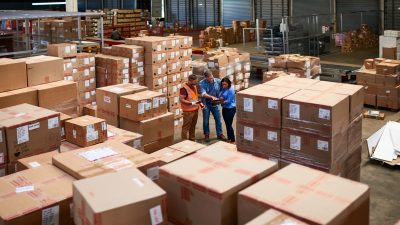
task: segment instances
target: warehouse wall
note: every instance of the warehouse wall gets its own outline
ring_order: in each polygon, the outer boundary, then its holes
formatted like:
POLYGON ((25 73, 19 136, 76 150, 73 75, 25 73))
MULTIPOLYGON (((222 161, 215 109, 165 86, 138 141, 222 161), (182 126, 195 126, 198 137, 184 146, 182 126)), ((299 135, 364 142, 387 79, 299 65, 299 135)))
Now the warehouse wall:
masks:
MULTIPOLYGON (((349 31, 360 28, 361 23, 365 23, 369 25, 375 32, 379 32, 379 15, 378 10, 379 12, 379 0, 336 0, 337 15, 343 14, 343 24, 342 31, 349 31), (359 12, 364 11, 362 16, 360 13, 353 13, 355 12, 359 12)), ((337 19, 338 21, 338 27, 340 30, 340 15, 337 19)))
POLYGON ((283 16, 288 16, 289 14, 289 1, 287 0, 255 0, 254 2, 255 16, 257 18, 261 18, 266 20, 268 25, 270 26, 272 25, 276 25, 280 24, 283 16))
POLYGON ((253 5, 252 0, 243 0, 239 1, 235 0, 222 0, 222 12, 223 25, 228 27, 232 26, 232 20, 252 20, 253 14, 253 5))
POLYGON ((384 23, 385 29, 400 30, 400 1, 398 0, 385 0, 384 5, 385 14, 384 17, 384 23))

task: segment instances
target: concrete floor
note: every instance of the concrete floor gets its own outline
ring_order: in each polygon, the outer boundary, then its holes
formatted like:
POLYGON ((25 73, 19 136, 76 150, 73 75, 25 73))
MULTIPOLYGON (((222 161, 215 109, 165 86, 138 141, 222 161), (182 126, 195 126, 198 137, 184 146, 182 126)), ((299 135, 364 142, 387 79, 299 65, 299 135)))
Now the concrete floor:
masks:
MULTIPOLYGON (((370 225, 392 225, 400 220, 400 166, 392 167, 373 160, 369 159, 367 148, 365 141, 367 138, 380 128, 388 121, 400 121, 400 112, 383 111, 385 114, 385 120, 363 119, 363 145, 361 171, 361 182, 369 185, 371 189, 370 200, 370 225)), ((328 55, 321 56, 321 61, 324 61, 341 64, 348 64, 363 65, 364 59, 378 57, 377 49, 369 49, 357 50, 352 53, 342 53, 336 49, 336 52, 328 55)), ((196 130, 196 137, 200 143, 209 144, 217 141, 215 131, 215 125, 213 117, 210 117, 211 141, 208 143, 204 143, 204 139, 202 125, 202 115, 200 112, 196 130)), ((239 50, 249 52, 255 55, 262 56, 261 52, 256 47, 256 43, 252 42, 245 45, 241 44, 236 44, 229 47, 237 47, 239 50)), ((262 81, 253 79, 251 82, 251 86, 261 82, 262 81)), ((225 124, 222 121, 224 134, 226 134, 225 124)), ((177 139, 180 139, 180 134, 178 130, 176 134, 177 139)), ((236 131, 236 120, 234 120, 234 127, 236 131)))

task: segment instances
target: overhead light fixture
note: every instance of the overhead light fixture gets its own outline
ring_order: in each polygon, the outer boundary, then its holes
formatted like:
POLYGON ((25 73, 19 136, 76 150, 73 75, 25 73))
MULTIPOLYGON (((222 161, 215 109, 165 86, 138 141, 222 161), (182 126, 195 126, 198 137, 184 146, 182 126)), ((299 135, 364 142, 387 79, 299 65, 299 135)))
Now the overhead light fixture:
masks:
POLYGON ((50 5, 66 5, 66 2, 41 2, 39 3, 32 3, 33 6, 37 6, 50 5))

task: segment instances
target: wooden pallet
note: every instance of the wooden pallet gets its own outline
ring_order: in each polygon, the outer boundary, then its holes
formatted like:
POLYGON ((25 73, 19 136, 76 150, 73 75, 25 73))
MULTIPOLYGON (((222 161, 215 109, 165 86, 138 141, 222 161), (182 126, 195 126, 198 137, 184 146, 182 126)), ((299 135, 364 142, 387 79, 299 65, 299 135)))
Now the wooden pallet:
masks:
POLYGON ((364 111, 363 116, 364 118, 368 118, 372 119, 383 120, 385 119, 385 114, 381 112, 377 111, 379 113, 376 115, 371 114, 372 111, 376 111, 374 110, 369 110, 365 112, 364 111))

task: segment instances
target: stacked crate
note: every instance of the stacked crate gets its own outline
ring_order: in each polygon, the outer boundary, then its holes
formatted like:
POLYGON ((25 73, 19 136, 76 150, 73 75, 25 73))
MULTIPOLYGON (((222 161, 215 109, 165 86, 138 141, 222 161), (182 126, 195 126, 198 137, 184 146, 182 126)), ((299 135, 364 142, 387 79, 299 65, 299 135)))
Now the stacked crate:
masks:
POLYGON ((359 176, 361 159, 362 127, 362 116, 363 90, 362 86, 356 85, 342 84, 284 76, 238 93, 237 110, 237 118, 238 150, 266 158, 279 160, 281 167, 293 162, 334 174, 358 180, 359 176))
POLYGON ((400 110, 400 90, 399 92, 400 84, 400 60, 390 60, 382 58, 376 58, 374 59, 367 59, 365 60, 363 68, 357 71, 357 83, 364 86, 365 91, 365 95, 364 104, 377 107, 382 107, 394 110, 400 110))
POLYGON ((269 63, 268 71, 282 71, 291 73, 298 74, 298 77, 306 78, 310 78, 315 76, 321 73, 320 58, 311 56, 302 56, 298 54, 284 54, 286 55, 275 56, 268 59, 269 63))
POLYGON ((142 85, 146 84, 144 82, 144 50, 142 46, 140 46, 121 44, 123 45, 113 45, 111 48, 111 55, 116 56, 124 57, 129 59, 129 82, 135 84, 142 85))
POLYGON ((96 71, 97 87, 101 87, 118 84, 129 83, 130 81, 129 66, 130 62, 129 58, 109 55, 97 54, 96 57, 96 71))

